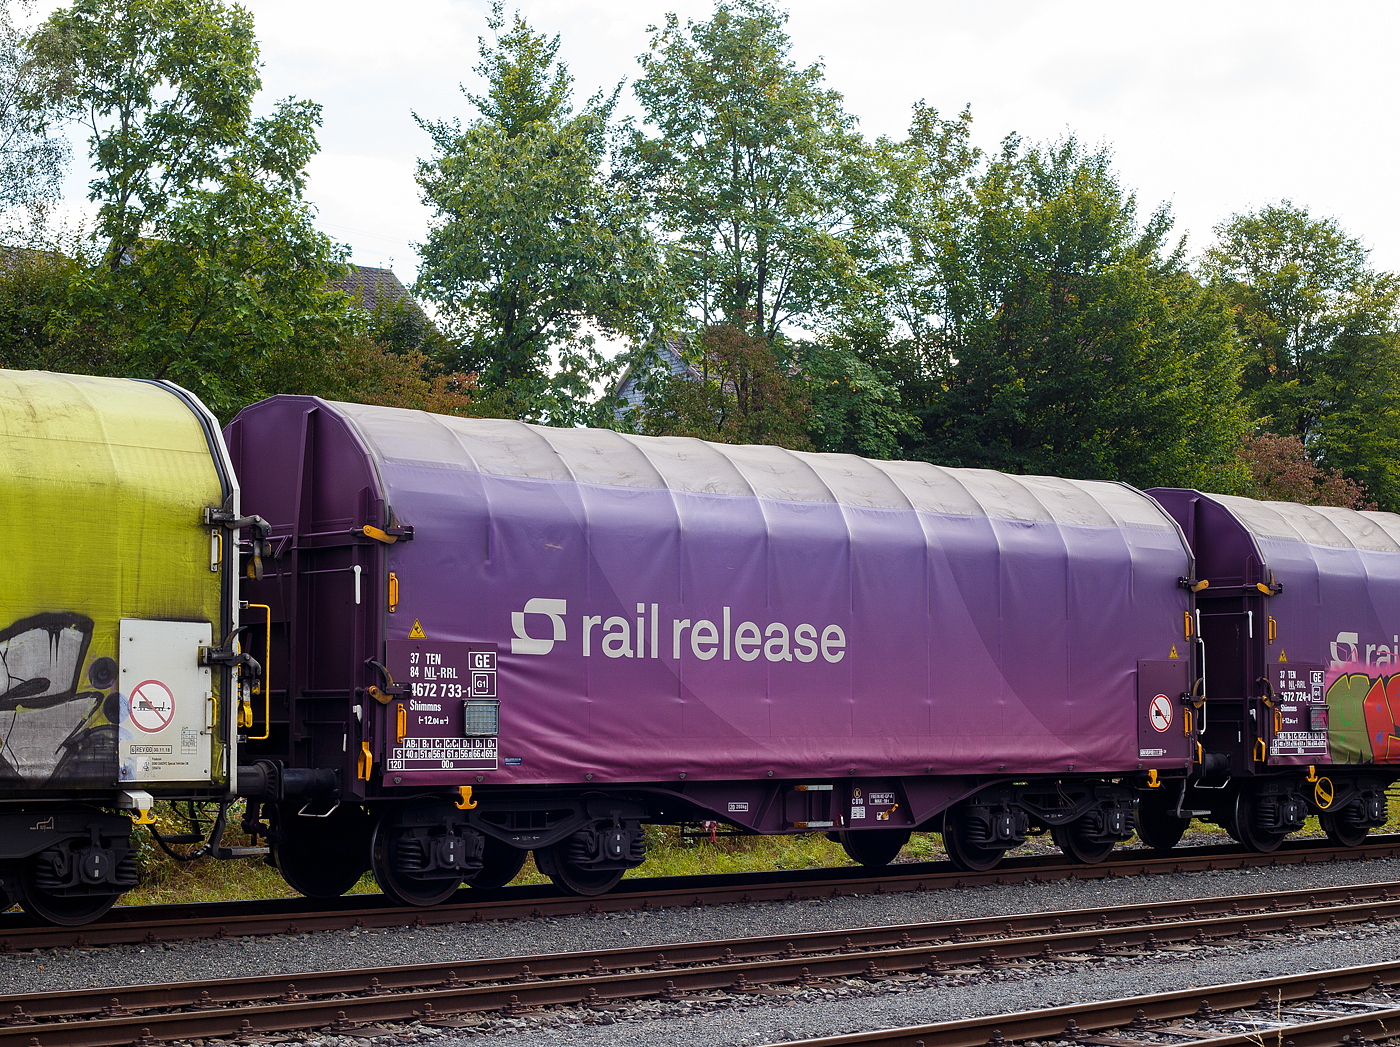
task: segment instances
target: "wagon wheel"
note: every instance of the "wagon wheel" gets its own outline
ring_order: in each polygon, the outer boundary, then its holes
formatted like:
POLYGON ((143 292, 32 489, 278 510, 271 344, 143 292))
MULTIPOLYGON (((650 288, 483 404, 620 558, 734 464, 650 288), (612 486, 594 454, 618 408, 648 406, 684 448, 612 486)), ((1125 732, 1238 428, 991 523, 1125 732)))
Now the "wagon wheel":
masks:
POLYGON ((38 887, 35 880, 35 863, 32 859, 23 865, 20 875, 23 893, 20 905, 30 915, 47 922, 63 926, 80 926, 94 921, 110 910, 123 892, 118 890, 85 894, 59 895, 38 887))
POLYGON ((1140 797, 1137 815, 1137 835, 1144 845, 1156 851, 1167 851, 1175 847, 1182 837, 1189 824, 1189 819, 1176 818, 1171 812, 1175 809, 1175 804, 1170 797, 1160 797, 1152 792, 1140 797))
POLYGON ((342 804, 327 816, 318 818, 298 816, 294 811, 279 809, 278 824, 280 839, 271 839, 269 846, 273 862, 290 887, 305 897, 316 899, 338 898, 354 886, 369 867, 370 856, 371 818, 362 806, 351 804, 342 804))
POLYGON ((492 888, 502 886, 510 882, 518 875, 528 856, 529 851, 514 847, 492 837, 486 836, 482 867, 469 881, 471 886, 478 888, 492 888))
POLYGON ((1340 846, 1355 847, 1363 843, 1370 831, 1370 827, 1345 825, 1339 813, 1324 812, 1319 815, 1319 823, 1325 832, 1329 840, 1340 846))
POLYGON ((1051 827, 1052 838, 1056 844, 1071 861, 1080 864, 1093 865, 1103 861, 1112 851, 1115 842, 1111 840, 1103 841, 1090 839, 1087 833, 1087 824, 1085 819, 1081 818, 1064 825, 1051 827))
POLYGON ((849 857, 860 865, 868 867, 882 867, 888 865, 899 853, 910 838, 910 831, 901 829, 875 829, 859 831, 842 831, 837 834, 838 840, 849 857))
POLYGON ((399 870, 398 854, 403 834, 396 812, 389 812, 380 818, 374 826, 370 856, 371 868, 383 894, 391 901, 401 906, 428 907, 441 903, 451 897, 462 883, 461 875, 434 876, 416 875, 399 870))
POLYGON ((1004 848, 987 846, 969 840, 969 826, 965 807, 954 807, 945 813, 942 837, 945 850, 951 863, 961 870, 973 872, 985 872, 996 866, 1005 852, 1004 848))
POLYGON ((1233 838, 1250 850, 1263 853, 1275 851, 1281 844, 1288 833, 1274 830, 1264 830, 1257 825, 1257 799, 1252 792, 1246 789, 1241 789, 1228 809, 1226 829, 1233 838))
POLYGON ((568 893, 584 896, 597 896, 607 893, 621 881, 625 869, 593 869, 571 863, 567 858, 567 839, 548 847, 534 851, 537 868, 557 886, 568 893))

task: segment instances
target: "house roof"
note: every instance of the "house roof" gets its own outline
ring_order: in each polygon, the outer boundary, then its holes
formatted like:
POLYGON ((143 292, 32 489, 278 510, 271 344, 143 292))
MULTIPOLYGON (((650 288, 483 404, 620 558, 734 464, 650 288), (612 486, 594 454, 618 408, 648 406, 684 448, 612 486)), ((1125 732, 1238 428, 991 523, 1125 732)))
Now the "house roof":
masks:
POLYGON ((342 289, 358 299, 362 308, 372 313, 380 304, 391 304, 409 297, 409 292, 392 270, 349 265, 345 276, 331 283, 332 287, 342 289))
MULTIPOLYGON (((693 380, 700 380, 702 376, 701 370, 684 359, 685 342, 679 337, 667 337, 656 346, 657 366, 666 368, 673 375, 688 373, 693 380)), ((637 387, 639 375, 634 364, 629 363, 617 380, 611 394, 612 398, 627 401, 628 407, 637 407, 645 397, 637 387)), ((619 407, 616 411, 626 410, 619 407)))

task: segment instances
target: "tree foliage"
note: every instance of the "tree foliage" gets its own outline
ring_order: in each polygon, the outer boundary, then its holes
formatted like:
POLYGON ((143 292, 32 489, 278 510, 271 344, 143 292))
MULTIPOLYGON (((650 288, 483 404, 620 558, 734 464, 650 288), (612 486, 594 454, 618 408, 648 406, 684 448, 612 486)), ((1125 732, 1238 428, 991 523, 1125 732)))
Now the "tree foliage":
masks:
POLYGON ((50 206, 59 199, 61 182, 68 157, 67 140, 52 132, 51 124, 54 114, 46 101, 46 78, 43 68, 35 60, 14 20, 14 13, 9 0, 0 0, 0 211, 5 217, 3 232, 9 241, 31 241, 44 221, 50 206))
POLYGON ((711 20, 682 25, 674 14, 654 31, 635 90, 653 136, 634 128, 621 162, 630 182, 644 189, 655 224, 666 241, 668 262, 686 303, 704 325, 728 324, 745 315, 754 334, 774 342, 788 323, 815 327, 854 291, 862 272, 853 251, 854 230, 872 180, 867 151, 838 93, 824 86, 821 64, 800 68, 791 60, 784 14, 763 0, 720 2, 711 20))
POLYGON ((1298 439, 1313 462, 1326 472, 1335 469, 1365 486, 1383 508, 1400 511, 1400 413, 1390 392, 1400 385, 1400 277, 1372 269, 1361 241, 1346 234, 1334 220, 1313 218, 1306 209, 1286 201, 1232 218, 1217 229, 1219 243, 1206 254, 1206 272, 1233 304, 1237 330, 1246 354, 1242 385, 1254 415, 1269 432, 1298 439))
POLYGON ((480 41, 479 72, 488 83, 485 96, 466 95, 480 114, 472 122, 417 120, 433 139, 434 158, 419 163, 418 182, 435 218, 421 253, 418 293, 437 303, 460 347, 448 363, 454 370, 476 372, 485 397, 510 414, 562 424, 575 424, 604 360, 594 347, 590 327, 615 335, 641 335, 666 305, 665 273, 635 196, 604 177, 608 123, 618 95, 595 94, 576 115, 570 107, 572 77, 557 56, 560 40, 535 33, 518 13, 508 27, 499 1, 487 21, 496 39, 480 41))
POLYGON ((279 375, 303 381, 333 372, 335 362, 326 351, 348 319, 346 297, 326 283, 339 272, 344 252, 314 228, 311 208, 303 198, 306 165, 316 151, 321 107, 306 101, 283 100, 265 117, 253 117, 250 103, 260 86, 257 46, 248 12, 217 0, 82 0, 49 16, 30 43, 46 77, 46 103, 81 120, 88 130, 101 264, 85 266, 73 282, 67 322, 112 346, 115 370, 131 376, 172 379, 194 390, 222 416, 274 389, 279 375))
POLYGON ((796 449, 810 449, 807 431, 811 407, 801 385, 775 355, 767 341, 736 323, 706 327, 696 340, 694 351, 687 353, 690 370, 662 377, 641 413, 639 430, 648 435, 686 436, 728 443, 775 444, 796 449))
POLYGON ((1087 152, 1073 138, 1053 147, 1024 147, 1013 137, 975 183, 975 219, 956 253, 966 261, 949 296, 960 304, 948 322, 951 360, 942 391, 929 406, 925 423, 930 458, 952 464, 1133 482, 1233 486, 1238 480, 1234 453, 1248 420, 1237 401, 1238 357, 1225 304, 1186 272, 1181 251, 1167 249, 1171 218, 1164 208, 1139 224, 1134 197, 1120 189, 1106 151, 1087 152))
POLYGON ((1364 487, 1342 475, 1338 470, 1325 471, 1314 464, 1300 438, 1262 433, 1245 438, 1240 455, 1250 471, 1248 494, 1255 498, 1358 509, 1374 509, 1375 505, 1367 501, 1364 487))

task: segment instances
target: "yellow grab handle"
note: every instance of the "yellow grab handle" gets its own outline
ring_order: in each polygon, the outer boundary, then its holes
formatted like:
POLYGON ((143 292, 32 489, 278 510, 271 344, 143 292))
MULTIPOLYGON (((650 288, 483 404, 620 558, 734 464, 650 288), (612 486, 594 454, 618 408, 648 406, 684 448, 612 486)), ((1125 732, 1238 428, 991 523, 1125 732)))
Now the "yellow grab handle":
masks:
POLYGON ((407 729, 406 720, 406 708, 401 702, 397 706, 397 739, 400 743, 404 741, 407 729))
POLYGON ((358 777, 362 780, 367 781, 371 778, 372 764, 372 754, 370 744, 366 742, 361 745, 361 751, 358 757, 357 766, 357 771, 358 777))
MULTIPOLYGON (((262 676, 256 685, 264 698, 264 734, 257 736, 249 735, 247 740, 267 740, 270 736, 270 681, 271 609, 270 605, 250 604, 247 609, 263 610, 266 616, 265 627, 266 628, 264 658, 262 665, 262 676)), ((250 707, 248 711, 248 727, 252 727, 252 712, 250 707)))

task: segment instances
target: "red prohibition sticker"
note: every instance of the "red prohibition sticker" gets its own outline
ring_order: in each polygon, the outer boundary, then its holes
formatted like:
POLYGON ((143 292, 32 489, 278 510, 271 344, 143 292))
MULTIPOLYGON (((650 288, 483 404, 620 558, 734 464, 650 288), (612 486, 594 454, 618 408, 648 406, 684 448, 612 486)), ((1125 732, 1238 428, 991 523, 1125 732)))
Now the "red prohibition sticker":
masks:
POLYGON ((1149 710, 1149 718, 1153 729, 1159 733, 1167 731, 1171 726, 1173 718, 1173 707, 1167 696, 1163 694, 1158 694, 1152 699, 1149 710))
POLYGON ((165 729, 172 722, 175 704, 173 693, 166 685, 157 680, 146 680, 134 687, 130 696, 130 712, 132 724, 145 733, 157 733, 165 729))

